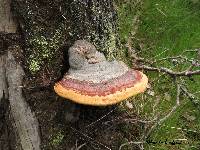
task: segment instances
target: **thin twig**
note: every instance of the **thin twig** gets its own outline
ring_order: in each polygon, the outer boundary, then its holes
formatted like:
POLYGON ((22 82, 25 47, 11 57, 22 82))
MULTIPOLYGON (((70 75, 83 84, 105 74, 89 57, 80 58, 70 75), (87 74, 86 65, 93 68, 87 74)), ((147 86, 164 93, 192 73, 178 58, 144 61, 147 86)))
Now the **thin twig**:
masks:
POLYGON ((161 10, 162 9, 157 8, 156 8, 160 13, 166 17, 168 16, 161 10))
MULTIPOLYGON (((153 61, 149 60, 146 59, 141 57, 137 57, 136 54, 131 54, 131 56, 134 60, 138 62, 142 62, 150 64, 153 64, 153 61)), ((129 53, 131 53, 131 50, 129 50, 129 53)))
POLYGON ((156 117, 151 120, 142 120, 135 118, 137 119, 125 119, 122 121, 125 121, 132 122, 132 121, 146 124, 155 122, 157 119, 157 117, 156 117))
POLYGON ((155 63, 166 60, 175 59, 181 59, 188 62, 193 63, 194 63, 194 58, 192 59, 188 59, 187 57, 180 55, 177 56, 167 57, 159 59, 153 61, 153 63, 155 63))
POLYGON ((151 120, 142 120, 137 118, 131 119, 133 118, 123 119, 125 117, 120 117, 115 119, 114 119, 104 122, 104 124, 112 123, 112 122, 116 121, 121 120, 121 122, 125 122, 138 123, 138 122, 141 123, 146 124, 155 122, 157 119, 157 117, 156 117, 151 120))
POLYGON ((181 93, 180 89, 180 85, 178 83, 177 86, 177 90, 176 103, 173 107, 169 113, 162 118, 157 121, 150 129, 144 137, 144 142, 148 137, 157 126, 161 124, 173 114, 174 111, 175 113, 175 111, 180 104, 180 93, 181 93))
POLYGON ((113 109, 106 114, 101 117, 95 121, 86 126, 85 128, 87 128, 102 120, 103 119, 113 112, 113 111, 117 109, 117 107, 113 109))
POLYGON ((185 71, 176 72, 170 69, 162 67, 158 68, 156 67, 152 67, 144 65, 140 65, 142 66, 134 66, 134 69, 142 69, 150 71, 154 71, 161 72, 174 76, 187 76, 196 75, 200 75, 200 70, 191 71, 189 70, 188 72, 188 69, 184 70, 185 71))
MULTIPOLYGON (((194 59, 190 59, 184 56, 180 55, 171 57, 167 57, 159 59, 153 60, 155 61, 144 59, 146 58, 138 57, 135 53, 135 52, 132 48, 130 44, 129 44, 128 48, 130 55, 133 59, 133 63, 138 62, 142 62, 148 64, 148 66, 146 65, 139 65, 136 63, 133 68, 136 69, 142 69, 150 71, 154 71, 161 72, 174 76, 185 76, 200 75, 200 70, 191 70, 195 67, 200 67, 200 65, 199 61, 194 59), (178 61, 176 62, 183 63, 179 61, 176 59, 181 59, 185 61, 185 62, 189 62, 191 64, 187 69, 183 71, 179 71, 177 72, 172 70, 168 68, 162 67, 153 67, 152 65, 155 63, 166 60, 172 60, 170 59, 174 59, 178 61)), ((196 49, 195 51, 200 51, 200 49, 196 49)), ((153 58, 155 58, 160 55, 159 53, 158 55, 153 58)), ((165 51, 160 54, 164 53, 166 50, 165 51)))
POLYGON ((190 93, 184 86, 181 86, 181 90, 185 93, 183 94, 186 94, 195 106, 197 106, 198 110, 200 110, 200 104, 198 98, 196 98, 194 94, 190 93))
MULTIPOLYGON (((142 141, 137 141, 133 142, 135 141, 131 141, 126 143, 125 143, 121 145, 120 144, 119 150, 120 150, 125 146, 132 144, 138 145, 143 144, 145 143, 142 141)), ((143 148, 139 148, 142 150, 143 150, 143 148)))
MULTIPOLYGON (((75 150, 80 150, 84 145, 85 147, 86 143, 84 143, 78 146, 78 141, 76 140, 75 150)), ((72 150, 73 150, 73 149, 72 148, 72 150)))
POLYGON ((183 53, 188 52, 198 52, 200 49, 200 48, 196 48, 198 49, 194 49, 184 50, 183 53))
POLYGON ((98 141, 97 141, 91 137, 84 133, 72 127, 70 127, 71 129, 78 133, 82 135, 90 140, 92 141, 90 142, 97 143, 99 145, 103 146, 105 149, 110 150, 112 149, 108 147, 102 143, 98 141))

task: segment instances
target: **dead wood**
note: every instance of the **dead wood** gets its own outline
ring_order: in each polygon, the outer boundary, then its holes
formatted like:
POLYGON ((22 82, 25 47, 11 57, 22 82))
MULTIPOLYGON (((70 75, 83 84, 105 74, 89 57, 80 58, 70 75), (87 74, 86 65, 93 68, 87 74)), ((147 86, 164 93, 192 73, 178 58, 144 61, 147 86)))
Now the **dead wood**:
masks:
POLYGON ((34 113, 33 113, 22 95, 22 81, 24 72, 23 71, 22 67, 16 63, 14 58, 11 53, 12 52, 8 52, 6 71, 7 80, 9 88, 8 88, 10 108, 9 111, 9 119, 11 123, 17 138, 17 149, 28 150, 36 149, 36 150, 40 149, 40 138, 38 130, 38 123, 34 113))
POLYGON ((40 139, 37 119, 35 116, 34 112, 32 112, 23 95, 22 90, 22 81, 24 73, 22 68, 15 60, 11 52, 10 51, 6 52, 9 49, 15 51, 12 41, 10 44, 9 40, 16 41, 16 34, 17 26, 12 16, 10 9, 10 0, 0 0, 0 59, 0 134, 0 139, 8 140, 7 144, 0 141, 0 149, 5 149, 28 150, 40 150, 40 139), (9 109, 5 110, 5 101, 8 105, 9 109), (9 127, 9 130, 4 131, 7 126, 9 127), (6 135, 9 135, 9 139, 7 139, 6 135), (9 131, 9 134, 4 132, 9 131), (4 114, 6 110, 7 115, 4 114), (10 146, 3 146, 8 145, 8 142, 10 146))

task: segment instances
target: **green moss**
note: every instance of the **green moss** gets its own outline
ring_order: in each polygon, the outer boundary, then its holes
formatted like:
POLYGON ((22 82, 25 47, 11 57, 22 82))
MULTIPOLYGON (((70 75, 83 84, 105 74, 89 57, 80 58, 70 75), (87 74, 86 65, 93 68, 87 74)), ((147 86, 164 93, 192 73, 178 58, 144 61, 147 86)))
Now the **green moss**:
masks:
POLYGON ((131 32, 132 32, 135 26, 135 16, 140 13, 143 5, 142 4, 143 1, 133 1, 132 0, 128 1, 118 2, 118 13, 119 27, 119 31, 120 39, 123 44, 126 44, 128 40, 131 36, 131 32))
MULTIPOLYGON (((126 44, 129 36, 131 38, 133 47, 139 56, 149 60, 155 60, 165 58, 171 56, 181 55, 190 59, 197 59, 197 52, 182 52, 185 50, 199 48, 200 38, 200 28, 199 24, 200 20, 200 13, 199 9, 200 2, 191 0, 178 0, 174 1, 150 0, 152 1, 145 0, 142 14, 140 17, 140 22, 139 29, 134 37, 130 34, 133 28, 133 24, 132 22, 137 9, 128 9, 134 6, 132 5, 126 5, 132 1, 128 1, 124 2, 118 5, 120 32, 120 38, 122 43, 126 44)), ((199 149, 199 132, 200 127, 199 118, 196 114, 199 113, 199 105, 200 87, 199 85, 200 79, 199 75, 191 78, 183 77, 177 79, 178 82, 182 83, 187 87, 189 92, 194 93, 196 103, 192 104, 191 100, 181 93, 180 105, 175 112, 152 132, 149 138, 155 141, 159 142, 159 140, 166 141, 164 140, 172 141, 175 139, 187 139, 187 141, 182 141, 182 143, 174 145, 157 143, 158 144, 145 144, 145 149, 164 149, 168 150, 189 149, 199 149), (197 119, 190 121, 185 113, 197 119)), ((133 106, 135 106, 133 111, 145 120, 151 120, 156 117, 162 118, 168 114, 176 103, 176 86, 172 78, 165 74, 152 72, 146 72, 150 82, 150 88, 143 94, 141 94, 133 98, 133 106)), ((184 61, 179 64, 174 64, 170 61, 166 61, 158 62, 154 65, 158 67, 164 67, 180 71, 185 69, 190 65, 184 61)), ((128 54, 126 55, 122 55, 125 59, 129 59, 128 54)), ((126 53, 126 48, 123 49, 126 53)))
POLYGON ((107 55, 106 56, 108 60, 113 60, 116 56, 117 48, 116 43, 117 39, 117 35, 113 29, 112 28, 112 24, 108 22, 106 26, 106 30, 104 31, 107 36, 108 34, 108 37, 104 40, 105 42, 104 47, 105 45, 104 50, 105 51, 107 55))
POLYGON ((29 60, 29 70, 33 73, 34 73, 40 70, 41 61, 40 61, 37 59, 32 58, 32 59, 29 60))
POLYGON ((44 65, 44 62, 47 63, 51 64, 52 59, 58 49, 62 43, 61 38, 61 30, 57 29, 50 37, 44 36, 43 34, 35 33, 37 32, 32 33, 32 34, 27 41, 30 48, 31 46, 32 48, 31 50, 29 47, 30 52, 31 52, 28 59, 29 69, 33 74, 40 70, 41 66, 44 65))
POLYGON ((53 147, 55 147, 59 146, 62 142, 64 138, 64 136, 60 130, 58 133, 57 133, 53 136, 52 137, 50 143, 53 147))
POLYGON ((132 65, 132 59, 128 51, 128 42, 133 49, 135 45, 134 44, 136 40, 137 42, 137 37, 136 37, 132 35, 138 32, 136 31, 138 24, 138 20, 142 11, 143 5, 143 1, 134 1, 128 0, 130 1, 116 1, 117 5, 118 21, 118 23, 119 27, 118 27, 120 42, 119 49, 120 49, 117 53, 117 59, 122 61, 124 62, 131 67, 132 65), (129 43, 130 42, 132 43, 129 43))

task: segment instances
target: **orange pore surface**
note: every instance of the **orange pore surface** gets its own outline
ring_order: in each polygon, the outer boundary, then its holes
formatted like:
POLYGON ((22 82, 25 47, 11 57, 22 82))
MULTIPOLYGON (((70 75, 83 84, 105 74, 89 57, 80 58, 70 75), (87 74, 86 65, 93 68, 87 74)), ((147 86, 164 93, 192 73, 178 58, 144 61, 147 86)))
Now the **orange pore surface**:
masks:
POLYGON ((142 72, 133 70, 129 70, 124 74, 116 78, 106 81, 98 83, 96 83, 85 81, 80 81, 78 80, 65 77, 62 80, 55 84, 54 89, 57 94, 63 97, 71 100, 78 103, 83 104, 100 106, 111 105, 117 103, 121 101, 144 91, 146 88, 148 81, 147 77, 142 72))

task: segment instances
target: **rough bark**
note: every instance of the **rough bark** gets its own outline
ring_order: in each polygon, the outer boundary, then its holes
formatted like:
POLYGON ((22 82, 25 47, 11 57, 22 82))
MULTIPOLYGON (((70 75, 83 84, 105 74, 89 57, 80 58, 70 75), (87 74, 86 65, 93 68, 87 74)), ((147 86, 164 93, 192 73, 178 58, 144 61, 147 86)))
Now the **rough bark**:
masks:
POLYGON ((55 0, 57 1, 49 0, 42 1, 26 0, 13 0, 12 6, 17 17, 20 22, 20 26, 24 35, 25 40, 24 59, 24 66, 25 66, 27 75, 35 77, 33 86, 48 86, 60 78, 68 68, 67 63, 67 52, 69 48, 76 40, 81 39, 87 40, 95 45, 97 49, 106 54, 107 58, 111 59, 115 56, 117 39, 117 28, 116 21, 117 19, 115 10, 113 4, 113 0, 90 0, 92 1, 84 0, 55 0))
POLYGON ((0 26, 0 52, 2 52, 0 56, 0 134, 0 149, 4 150, 8 149, 25 150, 29 150, 33 149, 38 150, 40 149, 40 139, 37 120, 34 114, 31 110, 22 94, 22 82, 24 73, 22 68, 16 61, 12 55, 10 51, 6 52, 8 49, 16 52, 15 46, 10 43, 6 43, 9 41, 9 36, 12 42, 12 37, 15 37, 16 25, 12 17, 10 9, 10 0, 0 0, 0 21, 1 19, 0 26), (2 143, 1 139, 6 140, 11 142, 9 144, 4 141, 2 143), (9 103, 9 109, 4 105, 9 103), (9 125, 10 129, 6 130, 9 125), (9 135, 6 132, 9 130, 9 135), (10 136, 9 140, 7 136, 10 136), (14 138, 14 141, 10 140, 14 138))
POLYGON ((8 150, 9 146, 8 148, 8 137, 6 125, 5 120, 5 116, 6 106, 5 102, 8 98, 8 91, 6 81, 6 65, 5 67, 6 61, 6 57, 7 56, 4 55, 0 56, 0 150, 8 150))
MULTIPOLYGON (((20 24, 20 30, 24 38, 23 52, 21 52, 24 67, 26 74, 26 78, 23 86, 27 88, 31 87, 48 86, 54 84, 55 80, 58 80, 67 69, 66 65, 68 60, 66 58, 68 49, 77 39, 84 39, 95 44, 98 50, 99 50, 106 54, 108 58, 112 59, 116 50, 117 37, 116 16, 112 0, 90 0, 92 1, 84 0, 46 0, 42 1, 28 0, 12 0, 12 9, 14 10, 17 20, 20 24)), ((6 70, 5 79, 8 86, 7 92, 9 95, 8 99, 10 103, 9 108, 8 123, 12 124, 11 126, 15 134, 16 144, 12 145, 17 149, 39 149, 40 142, 38 130, 38 124, 34 114, 29 107, 22 93, 22 77, 23 71, 13 58, 9 51, 7 58, 7 63, 9 64, 6 70)), ((75 108, 74 104, 70 105, 66 105, 67 112, 65 117, 67 121, 74 121, 75 117, 73 115, 74 109, 72 113, 68 112, 75 108)), ((6 48, 5 49, 12 45, 6 44, 6 48)), ((4 0, 0 0, 1 3, 4 0)), ((11 32, 3 30, 5 32, 11 32)), ((3 46, 5 44, 3 40, 3 46)))
POLYGON ((106 54, 108 58, 110 58, 114 57, 114 53, 116 53, 117 31, 117 17, 113 4, 113 0, 93 0, 89 1, 85 0, 79 0, 75 1, 72 1, 72 2, 68 4, 69 10, 69 17, 71 21, 71 27, 74 40, 79 39, 88 39, 88 40, 93 42, 97 48, 99 50, 105 53, 106 54))
POLYGON ((2 32, 15 33, 16 31, 16 24, 13 19, 10 9, 10 6, 11 0, 0 0, 0 22, 1 20, 0 27, 0 31, 2 32))
POLYGON ((8 97, 8 93, 6 81, 6 73, 5 75, 6 71, 6 65, 5 67, 6 61, 6 55, 2 55, 1 57, 0 55, 0 76, 1 74, 0 79, 0 102, 1 104, 1 100, 4 98, 7 99, 8 97))
POLYGON ((17 143, 16 145, 16 149, 27 150, 39 150, 40 148, 40 139, 37 120, 34 114, 31 110, 27 103, 22 95, 22 83, 24 72, 21 66, 17 64, 14 58, 11 53, 12 52, 8 52, 6 70, 6 75, 9 88, 8 87, 9 99, 9 104, 10 102, 9 109, 9 119, 14 130, 17 143))
MULTIPOLYGON (((24 73, 22 67, 18 64, 17 63, 11 53, 12 52, 8 52, 8 55, 4 55, 0 57, 0 71, 1 75, 0 82, 0 107, 3 108, 3 100, 9 100, 9 108, 7 111, 7 122, 4 122, 4 124, 8 124, 9 127, 11 127, 9 133, 10 131, 10 138, 14 139, 15 140, 10 143, 12 148, 18 150, 29 150, 34 149, 39 150, 40 148, 40 139, 37 119, 25 100, 22 93, 22 82, 24 73)), ((6 112, 1 112, 0 119, 3 120, 2 115, 6 112)))

